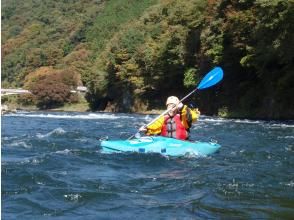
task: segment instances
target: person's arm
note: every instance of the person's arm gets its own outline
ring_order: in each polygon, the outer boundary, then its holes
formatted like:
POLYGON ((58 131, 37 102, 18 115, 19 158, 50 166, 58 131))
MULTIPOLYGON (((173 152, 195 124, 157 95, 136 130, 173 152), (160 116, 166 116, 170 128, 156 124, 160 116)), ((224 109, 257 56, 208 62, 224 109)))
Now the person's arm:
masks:
POLYGON ((194 122, 198 119, 200 115, 200 111, 196 108, 197 109, 191 109, 185 105, 184 105, 181 111, 181 114, 182 122, 186 129, 190 128, 193 122, 194 122))
POLYGON ((145 131, 147 135, 151 135, 160 134, 161 132, 162 127, 164 122, 164 118, 162 115, 160 118, 147 127, 143 130, 140 131, 145 131))

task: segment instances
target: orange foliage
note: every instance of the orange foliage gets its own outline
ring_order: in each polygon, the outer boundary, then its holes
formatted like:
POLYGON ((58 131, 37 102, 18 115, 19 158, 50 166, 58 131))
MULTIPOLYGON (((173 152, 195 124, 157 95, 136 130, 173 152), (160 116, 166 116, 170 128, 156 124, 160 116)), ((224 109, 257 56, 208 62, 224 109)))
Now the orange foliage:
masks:
POLYGON ((76 86, 81 84, 81 80, 80 76, 73 68, 61 69, 55 69, 51 66, 46 66, 48 67, 41 67, 39 68, 35 71, 28 74, 25 78, 25 86, 26 88, 30 88, 34 84, 46 78, 50 78, 50 77, 59 79, 59 81, 73 88, 73 90, 76 86))
POLYGON ((26 88, 30 88, 32 84, 36 83, 39 80, 51 74, 54 70, 52 66, 47 66, 49 67, 41 67, 36 70, 35 71, 28 74, 25 78, 24 87, 26 88))
POLYGON ((35 97, 36 104, 39 108, 44 109, 58 106, 62 105, 66 102, 73 101, 73 97, 70 92, 73 89, 79 84, 81 83, 80 75, 76 73, 73 69, 69 68, 60 70, 61 69, 55 69, 49 66, 50 67, 42 67, 31 73, 26 76, 25 81, 25 87, 29 89, 35 97))

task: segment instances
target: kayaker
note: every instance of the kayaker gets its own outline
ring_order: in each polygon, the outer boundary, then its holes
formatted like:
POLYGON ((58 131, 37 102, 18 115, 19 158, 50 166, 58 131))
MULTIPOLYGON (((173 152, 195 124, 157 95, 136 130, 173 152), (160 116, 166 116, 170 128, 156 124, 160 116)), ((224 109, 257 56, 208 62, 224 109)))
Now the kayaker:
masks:
POLYGON ((187 140, 189 137, 189 131, 192 123, 198 119, 200 115, 199 109, 191 109, 187 106, 180 102, 176 96, 171 96, 167 98, 166 105, 169 110, 167 114, 162 116, 157 120, 153 123, 147 127, 142 126, 139 130, 146 133, 148 135, 160 135, 174 138, 183 140, 187 140))

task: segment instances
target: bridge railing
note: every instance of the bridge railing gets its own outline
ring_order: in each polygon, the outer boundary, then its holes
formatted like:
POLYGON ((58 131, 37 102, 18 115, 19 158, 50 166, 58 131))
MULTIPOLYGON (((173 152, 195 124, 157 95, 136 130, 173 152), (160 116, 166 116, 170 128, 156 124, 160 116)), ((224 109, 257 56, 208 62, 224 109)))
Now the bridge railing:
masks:
MULTIPOLYGON (((31 94, 31 92, 29 90, 21 89, 22 88, 18 89, 2 89, 1 87, 1 96, 9 95, 22 94, 31 94)), ((77 90, 71 90, 71 93, 83 93, 87 92, 87 87, 79 86, 75 89, 77 90)))

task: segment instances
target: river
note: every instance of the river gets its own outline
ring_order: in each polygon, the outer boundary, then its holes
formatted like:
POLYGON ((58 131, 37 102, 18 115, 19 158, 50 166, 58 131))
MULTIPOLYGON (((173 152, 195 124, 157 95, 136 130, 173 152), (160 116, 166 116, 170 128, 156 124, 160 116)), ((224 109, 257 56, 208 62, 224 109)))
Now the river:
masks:
POLYGON ((294 214, 294 122, 238 120, 201 116, 198 122, 194 124, 191 130, 191 139, 203 141, 216 140, 222 147, 218 152, 207 157, 183 157, 175 158, 165 157, 155 154, 101 154, 98 139, 108 136, 109 139, 125 139, 135 133, 137 128, 153 119, 154 115, 96 113, 42 112, 20 112, 1 116, 1 145, 2 202, 1 209, 2 219, 138 219, 292 219, 294 214))

